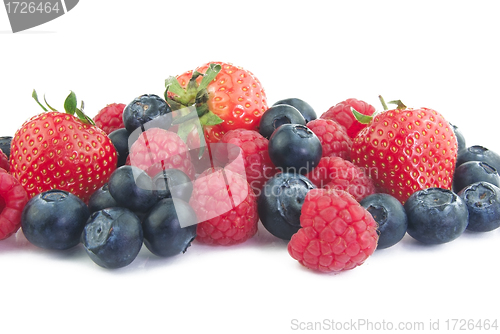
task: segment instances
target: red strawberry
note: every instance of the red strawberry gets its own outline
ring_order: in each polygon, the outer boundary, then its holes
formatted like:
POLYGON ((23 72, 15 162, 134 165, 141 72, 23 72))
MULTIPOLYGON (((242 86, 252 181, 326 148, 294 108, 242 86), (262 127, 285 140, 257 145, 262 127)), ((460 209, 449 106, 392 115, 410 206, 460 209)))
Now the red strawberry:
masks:
POLYGON ((122 117, 123 111, 126 106, 125 104, 111 103, 113 104, 109 104, 98 112, 98 113, 93 119, 96 126, 102 129, 105 133, 109 134, 117 129, 124 128, 123 118, 122 117))
POLYGON ((257 224, 259 219, 257 209, 257 200, 255 195, 247 181, 238 174, 226 169, 216 168, 211 168, 194 182, 193 191, 189 204, 195 211, 200 222, 197 227, 197 240, 203 243, 218 245, 231 245, 241 243, 252 237, 257 231, 257 224))
POLYGON ((426 108, 418 109, 396 109, 383 112, 375 116, 368 125, 354 138, 351 155, 352 161, 357 165, 369 170, 379 191, 391 194, 403 203, 407 200, 410 195, 419 190, 432 187, 451 189, 457 153, 457 140, 451 127, 441 114, 434 110, 426 108))
POLYGON ((352 145, 352 141, 347 134, 344 128, 340 124, 335 121, 327 119, 317 119, 307 123, 306 126, 314 132, 318 137, 322 145, 323 152, 322 157, 340 157, 346 160, 350 160, 350 153, 352 145))
POLYGON ((160 128, 150 128, 140 134, 137 140, 130 146, 129 158, 130 164, 139 168, 147 172, 152 177, 164 169, 176 168, 182 171, 192 179, 194 179, 195 171, 194 167, 189 155, 187 146, 177 134, 160 128))
MULTIPOLYGON (((30 198, 42 192, 55 188, 73 193, 86 202, 92 194, 96 190, 106 183, 117 165, 117 156, 116 151, 111 141, 103 131, 97 127, 88 123, 89 119, 76 106, 76 97, 72 91, 64 103, 66 113, 52 111, 39 114, 26 121, 16 133, 12 139, 10 161, 10 172, 22 185, 30 198), (72 115, 76 112, 81 119, 72 115)), ((38 101, 34 91, 33 97, 38 101)))
POLYGON ((219 127, 210 129, 205 135, 215 140, 221 138, 224 133, 230 130, 241 128, 257 131, 262 114, 268 109, 265 93, 260 82, 251 72, 228 63, 220 62, 211 62, 178 76, 167 79, 166 83, 167 91, 166 96, 167 100, 174 110, 189 106, 196 105, 201 124, 205 126, 221 125, 219 127))
POLYGON ((359 122, 356 119, 353 115, 351 108, 353 108, 358 112, 364 115, 370 116, 375 113, 375 107, 363 101, 351 98, 337 104, 333 106, 327 111, 320 116, 321 119, 330 119, 336 121, 345 128, 347 133, 350 138, 354 138, 366 125, 359 122))
POLYGON ((360 265, 375 251, 378 241, 377 224, 370 213, 365 209, 350 195, 343 191, 319 189, 312 189, 307 194, 301 209, 300 223, 302 227, 297 233, 293 235, 288 245, 288 252, 295 259, 308 268, 324 272, 339 272, 352 269, 360 265))

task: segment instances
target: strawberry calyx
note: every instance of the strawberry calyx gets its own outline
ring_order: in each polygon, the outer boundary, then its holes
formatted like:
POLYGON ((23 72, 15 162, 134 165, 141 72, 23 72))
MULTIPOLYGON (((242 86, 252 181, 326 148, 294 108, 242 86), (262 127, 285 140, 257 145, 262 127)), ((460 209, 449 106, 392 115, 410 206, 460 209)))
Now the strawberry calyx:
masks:
POLYGON ((173 111, 177 111, 177 116, 172 123, 174 125, 179 125, 178 135, 186 142, 188 136, 192 131, 197 130, 200 138, 200 142, 204 143, 204 131, 200 128, 216 125, 224 122, 221 118, 209 110, 208 103, 209 95, 207 89, 208 85, 214 80, 222 68, 220 64, 216 64, 212 63, 204 74, 197 71, 194 71, 185 89, 180 85, 176 77, 171 76, 165 80, 165 91, 164 95, 165 99, 173 111))
MULTIPOLYGON (((64 102, 64 107, 65 113, 75 116, 81 121, 86 124, 95 125, 94 121, 88 116, 83 112, 84 107, 84 103, 85 102, 81 101, 80 108, 77 107, 77 101, 76 94, 72 90, 67 97, 64 102)), ((44 95, 44 101, 47 108, 39 101, 38 96, 34 88, 32 95, 33 98, 37 103, 45 112, 49 112, 48 108, 52 111, 59 111, 54 108, 49 104, 44 95)))
MULTIPOLYGON (((381 113, 379 111, 375 111, 372 115, 366 115, 362 114, 357 111, 352 107, 351 106, 351 111, 357 121, 363 124, 369 124, 375 116, 379 113, 381 113)), ((381 95, 378 95, 379 99, 383 107, 384 111, 390 110, 387 104, 392 104, 396 105, 396 109, 400 110, 404 110, 408 107, 400 100, 396 100, 390 101, 386 103, 384 99, 381 95)))
POLYGON ((176 78, 172 76, 165 80, 165 98, 173 110, 180 110, 184 108, 194 106, 196 109, 196 113, 191 112, 176 120, 177 124, 179 124, 192 118, 199 117, 202 125, 215 125, 224 122, 221 118, 210 111, 207 104, 209 96, 207 89, 208 85, 212 82, 221 70, 221 65, 211 63, 205 74, 195 71, 192 76, 186 88, 181 87, 181 86, 176 78), (202 77, 201 81, 198 83, 198 77, 202 77))

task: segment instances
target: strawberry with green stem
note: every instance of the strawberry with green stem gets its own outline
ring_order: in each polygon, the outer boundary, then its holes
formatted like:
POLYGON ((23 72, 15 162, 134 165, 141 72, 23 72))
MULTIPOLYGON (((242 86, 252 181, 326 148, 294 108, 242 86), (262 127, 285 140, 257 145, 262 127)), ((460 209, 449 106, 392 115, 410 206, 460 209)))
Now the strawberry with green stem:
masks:
POLYGON ((228 63, 220 62, 211 62, 203 65, 194 70, 175 77, 168 78, 165 83, 166 87, 165 98, 169 104, 181 117, 173 122, 177 124, 183 123, 179 128, 179 135, 186 140, 188 133, 194 130, 198 133, 200 140, 204 139, 209 143, 217 142, 226 131, 239 128, 257 130, 262 115, 267 108, 267 101, 265 93, 260 82, 251 72, 228 63))
POLYGON ((433 109, 425 108, 414 109, 405 107, 400 101, 391 101, 391 103, 397 104, 397 108, 389 110, 382 97, 380 98, 385 110, 372 116, 363 115, 352 110, 359 121, 368 125, 353 139, 351 154, 352 162, 368 171, 379 191, 391 194, 403 203, 408 199, 410 195, 419 190, 432 187, 451 189, 457 153, 457 140, 449 124, 442 115, 433 109))
POLYGON ((34 90, 32 96, 45 111, 27 120, 16 132, 11 143, 10 170, 12 174, 21 184, 30 198, 42 192, 55 188, 71 192, 86 202, 92 194, 96 190, 106 183, 117 164, 117 156, 115 148, 105 132, 94 125, 92 119, 83 113, 83 101, 78 109, 76 95, 71 91, 64 103, 65 113, 58 112, 45 101, 47 108, 39 102, 37 94, 34 90))

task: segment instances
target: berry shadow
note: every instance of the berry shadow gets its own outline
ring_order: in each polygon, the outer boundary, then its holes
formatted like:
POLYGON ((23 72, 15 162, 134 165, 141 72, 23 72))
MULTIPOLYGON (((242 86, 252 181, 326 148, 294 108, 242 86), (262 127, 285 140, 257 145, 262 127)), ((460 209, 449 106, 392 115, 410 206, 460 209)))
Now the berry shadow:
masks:
MULTIPOLYGON (((404 249, 410 251, 422 252, 423 251, 434 252, 445 245, 446 244, 426 244, 419 241, 406 234, 403 238, 398 244, 404 249)), ((390 250, 392 247, 387 248, 390 250)), ((380 250, 378 251, 382 251, 384 250, 380 250)))
POLYGON ((53 258, 57 260, 80 261, 80 259, 85 259, 87 256, 81 244, 66 250, 50 250, 38 247, 28 241, 20 229, 18 232, 6 239, 0 242, 0 255, 7 253, 18 253, 25 252, 35 254, 38 256, 49 257, 53 258))

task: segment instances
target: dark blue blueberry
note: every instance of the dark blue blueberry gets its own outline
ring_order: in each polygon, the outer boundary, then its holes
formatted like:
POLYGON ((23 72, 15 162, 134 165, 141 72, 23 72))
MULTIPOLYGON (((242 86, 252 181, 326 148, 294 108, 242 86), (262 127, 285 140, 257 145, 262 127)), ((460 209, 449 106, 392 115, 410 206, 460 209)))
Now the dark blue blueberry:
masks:
POLYGON ((461 190, 458 194, 466 204, 469 214, 469 222, 467 229, 472 231, 483 232, 491 231, 499 227, 500 227, 500 189, 496 186, 486 182, 477 182, 461 190))
POLYGON ((127 208, 135 212, 147 212, 157 201, 157 196, 151 177, 142 170, 134 166, 126 165, 115 170, 110 177, 108 182, 109 192, 119 205, 119 206, 127 208))
POLYGON ((167 129, 170 127, 172 120, 170 107, 165 100, 158 96, 153 94, 145 94, 136 98, 125 107, 123 113, 123 120, 125 127, 130 134, 137 128, 142 128, 146 123, 150 123, 150 126, 154 125, 161 128, 167 129))
POLYGON ((143 244, 143 233, 141 223, 138 217, 128 209, 119 207, 114 207, 94 212, 90 217, 85 227, 81 236, 81 241, 91 259, 100 266, 111 269, 124 267, 130 264, 137 256, 143 244))
POLYGON ((500 177, 496 169, 487 163, 480 161, 469 161, 462 164, 456 168, 455 173, 453 179, 453 191, 458 192, 467 186, 472 184, 478 182, 482 181, 491 183, 497 186, 500 186, 500 177))
POLYGON ((394 197, 388 194, 378 193, 366 197, 360 201, 360 205, 364 207, 371 214, 378 225, 377 232, 378 230, 379 237, 377 249, 382 249, 390 247, 398 243, 404 236, 407 230, 408 222, 405 210, 402 204, 394 197))
POLYGON ((153 178, 153 182, 159 199, 168 198, 173 198, 180 199, 188 203, 193 190, 193 185, 191 180, 182 170, 171 168, 173 169, 166 169, 160 172, 153 178))
POLYGON ((125 165, 127 158, 129 154, 129 141, 128 143, 129 136, 129 132, 125 128, 121 128, 111 132, 108 136, 113 144, 118 154, 117 168, 125 165))
POLYGON ((261 191, 258 198, 258 210, 259 216, 263 225, 270 233, 279 238, 285 240, 290 240, 292 236, 300 229, 300 213, 306 194, 312 189, 316 188, 312 182, 304 176, 299 174, 279 173, 267 181, 261 191))
POLYGON ((310 129, 303 125, 291 124, 284 124, 277 129, 269 139, 268 149, 270 157, 275 166, 285 172, 305 174, 311 171, 318 163, 322 155, 322 146, 319 139, 310 129))
POLYGON ((471 161, 481 161, 486 162, 493 167, 498 171, 500 170, 500 156, 496 153, 482 146, 475 145, 477 146, 472 146, 457 153, 457 161, 456 165, 457 167, 466 162, 471 161))
POLYGON ((300 99, 296 98, 286 98, 288 99, 283 99, 278 101, 273 105, 284 104, 290 105, 296 108, 303 116, 307 123, 308 122, 309 122, 316 119, 317 117, 316 113, 312 107, 306 102, 300 99))
POLYGON ((259 125, 259 133, 264 137, 269 139, 273 132, 280 126, 284 124, 298 124, 305 125, 306 121, 303 116, 295 107, 285 104, 279 104, 271 107, 263 113, 259 125))
POLYGON ((12 137, 8 136, 2 136, 4 137, 0 137, 0 148, 5 155, 9 158, 10 156, 10 152, 12 137))
POLYGON ((450 123, 451 126, 457 140, 458 148, 458 152, 459 152, 466 149, 467 148, 466 143, 465 137, 464 136, 458 127, 450 123))
POLYGON ((195 212, 187 203, 179 199, 165 198, 158 202, 151 210, 143 222, 144 236, 144 243, 149 250, 154 254, 158 256, 165 257, 173 256, 186 251, 196 237, 197 219, 195 212))
POLYGON ((22 230, 26 238, 33 244, 39 247, 47 249, 62 250, 71 248, 79 244, 81 234, 90 215, 87 205, 77 197, 69 192, 54 189, 39 194, 30 199, 23 210, 21 221, 22 230))
POLYGON ((468 210, 463 200, 450 190, 439 188, 430 188, 418 191, 411 195, 404 205, 408 220, 408 225, 407 232, 410 236, 419 241, 426 244, 440 244, 452 241, 460 236, 466 228, 468 223, 468 210))
POLYGON ((112 196, 109 192, 109 188, 107 183, 93 193, 89 199, 88 206, 90 213, 91 213, 107 208, 120 206, 112 196))

